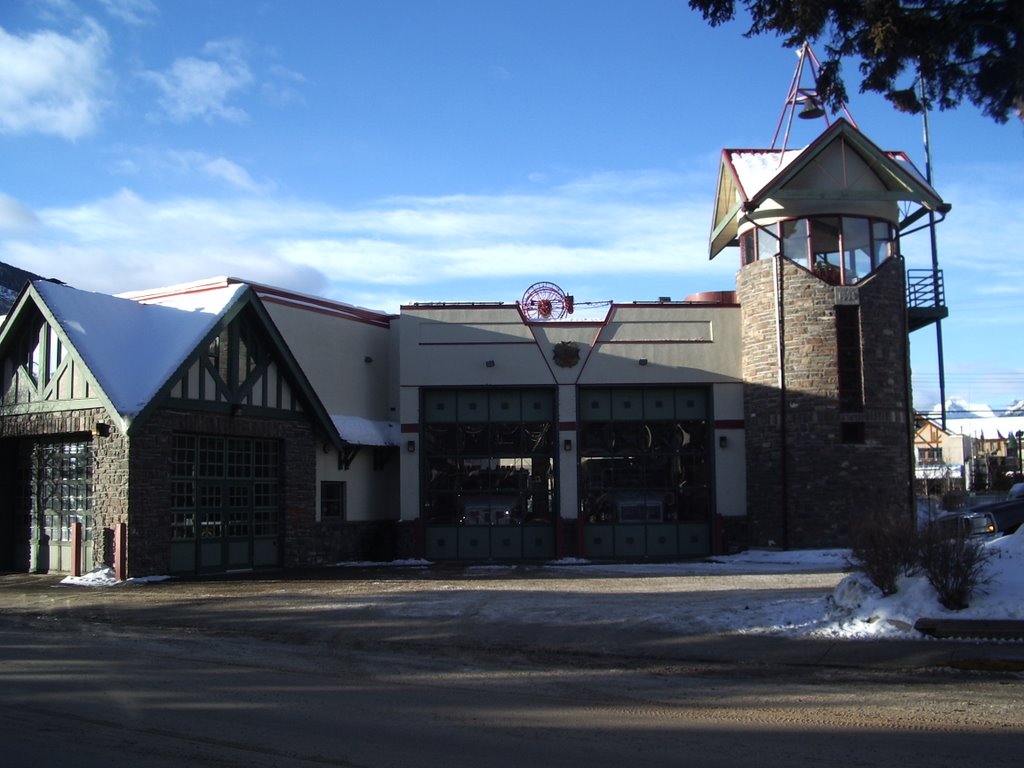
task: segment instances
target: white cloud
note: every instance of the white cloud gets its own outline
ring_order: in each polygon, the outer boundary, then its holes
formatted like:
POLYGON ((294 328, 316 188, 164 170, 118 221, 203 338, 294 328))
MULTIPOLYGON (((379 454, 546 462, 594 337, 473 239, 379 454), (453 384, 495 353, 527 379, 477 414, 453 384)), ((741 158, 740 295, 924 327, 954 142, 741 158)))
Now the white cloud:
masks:
POLYGON ((261 86, 262 91, 268 102, 276 106, 285 106, 304 103, 304 98, 298 88, 306 82, 305 76, 300 73, 280 65, 271 65, 269 77, 261 86))
MULTIPOLYGON (((601 199, 597 184, 590 182, 585 200, 571 192, 573 185, 530 194, 384 199, 365 206, 340 207, 264 197, 228 200, 192 197, 152 202, 129 190, 83 206, 38 211, 39 235, 0 243, 0 262, 45 264, 46 271, 81 287, 112 292, 226 274, 300 288, 286 281, 301 278, 305 286, 321 280, 344 292, 334 297, 351 302, 354 296, 418 296, 418 300, 445 299, 506 278, 517 284, 557 275, 576 275, 603 286, 601 299, 631 300, 623 283, 637 276, 677 275, 700 280, 694 291, 705 287, 712 274, 730 283, 736 265, 726 257, 709 264, 706 254, 707 194, 690 195, 684 187, 670 194, 671 176, 665 177, 653 200, 621 200, 615 190, 632 183, 629 176, 606 177, 610 199, 601 199)), ((252 178, 229 160, 183 154, 183 160, 246 186, 252 178)))
POLYGON ((197 179, 212 179, 225 184, 232 189, 253 194, 265 194, 273 190, 275 186, 272 181, 260 181, 254 178, 247 169, 238 163, 222 156, 212 156, 202 152, 187 150, 154 150, 147 147, 122 147, 115 149, 118 155, 110 164, 111 171, 120 175, 134 175, 143 174, 159 179, 165 187, 173 186, 170 182, 174 179, 182 179, 191 184, 197 179))
POLYGON ((51 31, 37 32, 23 37, 12 35, 0 28, 0 124, 0 132, 12 134, 40 133, 74 140, 95 131, 106 103, 103 97, 104 65, 108 54, 109 42, 106 32, 92 20, 86 20, 74 38, 51 31))
POLYGON ((159 10, 152 0, 100 0, 101 6, 113 17, 127 24, 138 26, 152 23, 159 14, 159 10))
POLYGON ((221 119, 233 122, 241 122, 248 118, 244 109, 230 105, 228 100, 251 85, 253 76, 244 55, 240 41, 226 40, 208 42, 203 51, 207 58, 187 57, 177 59, 168 70, 162 72, 148 71, 142 75, 156 85, 161 93, 159 104, 168 118, 176 122, 187 122, 194 119, 210 120, 221 119))
POLYGON ((256 182, 244 168, 234 162, 222 157, 204 159, 200 166, 202 171, 211 176, 222 180, 234 187, 246 192, 261 193, 269 190, 272 186, 256 182))
POLYGON ((39 225, 38 219, 31 210, 18 201, 0 192, 0 232, 9 232, 13 233, 22 232, 34 229, 39 225))

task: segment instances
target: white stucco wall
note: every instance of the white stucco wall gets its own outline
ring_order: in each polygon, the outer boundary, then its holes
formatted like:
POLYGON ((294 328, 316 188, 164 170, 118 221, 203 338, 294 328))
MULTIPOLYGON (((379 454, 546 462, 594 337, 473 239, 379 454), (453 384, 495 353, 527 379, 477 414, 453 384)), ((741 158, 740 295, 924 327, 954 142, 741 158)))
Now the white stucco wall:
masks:
POLYGON ((352 415, 385 421, 394 419, 394 413, 390 411, 394 397, 388 385, 391 363, 389 329, 333 314, 265 300, 265 306, 329 413, 333 415, 352 415))
POLYGON ((393 451, 390 460, 380 469, 374 468, 374 448, 365 446, 360 448, 348 469, 339 467, 338 452, 333 448, 319 451, 316 458, 317 470, 317 488, 316 492, 317 520, 321 517, 321 481, 337 481, 346 483, 345 514, 346 521, 367 521, 396 520, 399 516, 398 494, 396 490, 400 465, 393 451))

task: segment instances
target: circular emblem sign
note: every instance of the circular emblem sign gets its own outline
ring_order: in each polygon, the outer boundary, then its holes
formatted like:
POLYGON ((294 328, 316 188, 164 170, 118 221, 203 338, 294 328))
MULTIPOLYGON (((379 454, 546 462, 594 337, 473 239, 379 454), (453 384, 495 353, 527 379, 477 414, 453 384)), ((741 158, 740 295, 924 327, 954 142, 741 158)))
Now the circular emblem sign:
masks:
POLYGON ((556 365, 562 367, 571 368, 578 364, 580 357, 580 350, 577 342, 567 342, 563 341, 556 344, 553 349, 553 359, 556 365))

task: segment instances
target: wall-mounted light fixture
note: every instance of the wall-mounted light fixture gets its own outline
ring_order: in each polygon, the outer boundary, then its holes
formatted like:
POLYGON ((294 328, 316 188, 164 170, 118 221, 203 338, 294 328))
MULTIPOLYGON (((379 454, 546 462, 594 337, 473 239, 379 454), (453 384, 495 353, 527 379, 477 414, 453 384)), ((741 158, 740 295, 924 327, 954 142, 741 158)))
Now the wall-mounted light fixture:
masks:
POLYGON ((570 452, 572 449, 572 439, 565 439, 563 442, 563 450, 566 452, 570 452))
POLYGON ((720 435, 718 441, 719 447, 723 449, 728 446, 728 438, 724 435, 720 435))
POLYGON ((638 362, 640 366, 644 366, 648 365, 648 359, 646 358, 640 358, 638 362))
POLYGON ((491 368, 495 367, 495 361, 492 359, 488 359, 490 360, 485 361, 485 365, 487 368, 491 368))
POLYGON ((406 446, 407 452, 411 453, 415 453, 416 449, 416 442, 413 440, 408 440, 406 446))
POLYGON ((103 422, 96 422, 91 429, 91 433, 94 438, 110 436, 110 425, 103 422))

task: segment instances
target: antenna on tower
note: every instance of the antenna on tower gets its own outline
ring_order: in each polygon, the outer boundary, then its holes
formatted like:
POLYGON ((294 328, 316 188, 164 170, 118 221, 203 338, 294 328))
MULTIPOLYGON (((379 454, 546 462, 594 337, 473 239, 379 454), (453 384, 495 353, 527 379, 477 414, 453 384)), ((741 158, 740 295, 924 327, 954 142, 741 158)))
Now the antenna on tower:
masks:
MULTIPOLYGON (((797 51, 798 62, 791 81, 783 107, 771 144, 771 149, 777 149, 776 145, 784 123, 785 128, 780 149, 784 151, 787 147, 794 116, 802 120, 825 119, 826 126, 830 125, 829 117, 817 90, 817 82, 820 64, 809 44, 805 41, 797 51)), ((857 124, 844 103, 841 110, 852 125, 857 124)))

